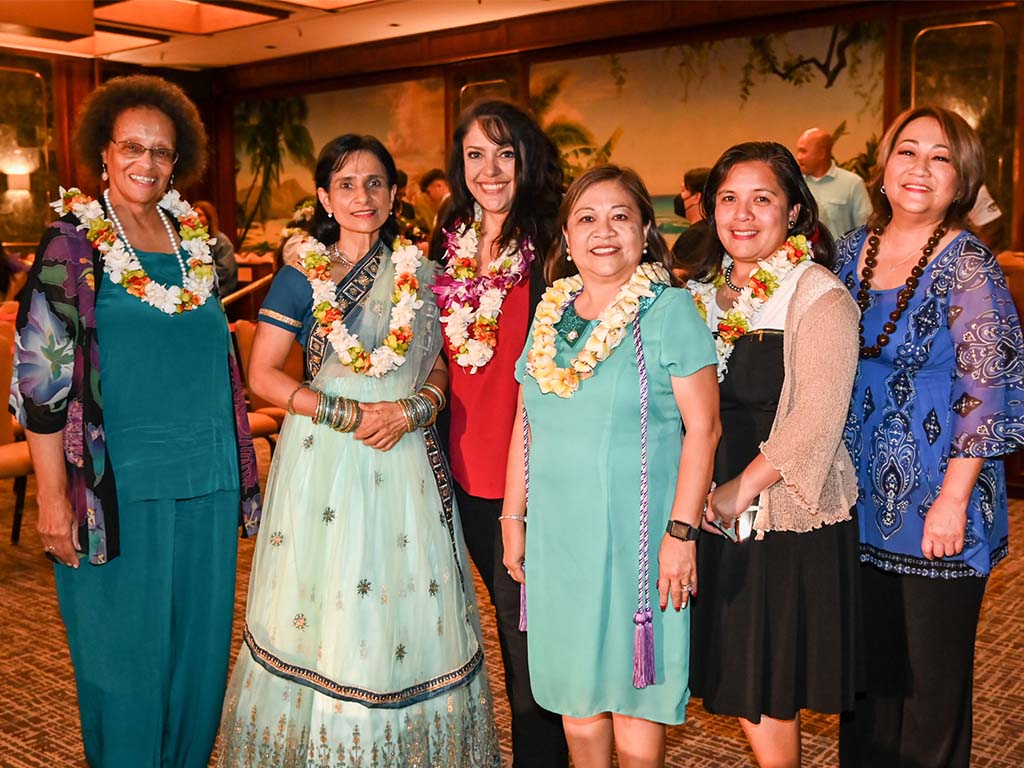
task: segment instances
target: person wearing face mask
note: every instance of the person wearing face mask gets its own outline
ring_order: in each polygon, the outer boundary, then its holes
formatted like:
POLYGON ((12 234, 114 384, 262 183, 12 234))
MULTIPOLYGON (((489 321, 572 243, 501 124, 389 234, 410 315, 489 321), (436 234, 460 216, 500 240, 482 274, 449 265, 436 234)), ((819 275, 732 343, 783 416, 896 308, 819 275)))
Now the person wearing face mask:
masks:
POLYGON ((516 364, 516 378, 521 383, 510 449, 501 521, 505 568, 525 588, 531 679, 538 703, 560 715, 576 768, 607 768, 617 751, 620 766, 655 768, 665 763, 665 725, 683 722, 688 698, 689 599, 698 595, 696 543, 719 430, 714 344, 689 295, 672 284, 668 247, 654 224, 653 203, 637 173, 614 165, 585 171, 568 189, 556 220, 564 236, 550 248, 545 269, 552 282, 538 306, 526 347, 516 364))
POLYGON ((712 168, 702 202, 712 233, 702 257, 688 269, 695 278, 688 285, 717 342, 723 436, 715 458, 714 482, 705 517, 715 535, 703 535, 697 549, 701 594, 694 606, 690 686, 710 713, 737 716, 759 764, 766 768, 795 768, 801 763, 800 709, 837 713, 853 706, 857 530, 850 511, 857 498, 856 477, 842 437, 857 358, 857 306, 829 269, 835 251, 827 235, 812 246, 808 238, 818 229, 817 206, 791 153, 775 142, 750 142, 729 148, 712 168))
POLYGON ((711 168, 696 168, 685 172, 681 194, 674 199, 676 213, 689 221, 690 227, 677 238, 672 247, 672 254, 676 264, 680 264, 691 258, 702 245, 707 236, 708 226, 703 214, 701 203, 704 187, 711 168))
POLYGON ((969 766, 972 736, 972 686, 975 637, 988 574, 1008 553, 1008 504, 1002 456, 1024 446, 1024 347, 1019 320, 1003 273, 990 250, 966 228, 984 173, 984 155, 978 136, 962 117, 948 110, 925 105, 899 114, 880 142, 878 170, 869 187, 874 209, 866 227, 851 233, 838 244, 837 271, 862 310, 859 362, 845 435, 862 490, 858 503, 865 672, 855 711, 841 726, 841 765, 880 768, 903 766, 969 766))
POLYGON ((249 384, 257 395, 288 410, 270 473, 264 529, 253 560, 242 647, 228 689, 222 717, 220 766, 249 767, 255 754, 268 766, 306 765, 309 758, 329 765, 358 764, 363 755, 383 756, 394 766, 430 765, 439 768, 500 768, 500 757, 470 573, 447 471, 433 423, 446 402, 447 372, 443 358, 437 308, 429 288, 436 271, 415 246, 396 240, 396 167, 388 150, 374 137, 346 134, 326 143, 314 168, 317 197, 310 236, 296 244, 296 261, 278 271, 261 311, 249 367, 249 384), (297 339, 305 352, 305 381, 296 381, 284 370, 289 351, 297 339))
POLYGON ((86 761, 94 768, 198 768, 208 765, 228 668, 235 591, 236 537, 240 521, 246 534, 256 534, 261 506, 257 469, 227 322, 217 297, 208 230, 172 185, 193 182, 205 167, 206 137, 195 106, 178 87, 156 76, 114 78, 87 96, 77 119, 75 142, 79 163, 104 189, 98 200, 75 188, 64 190, 54 206, 62 217, 48 229, 39 246, 18 313, 12 405, 26 430, 37 482, 38 528, 46 555, 53 559, 58 600, 74 667, 86 761))
POLYGON ((455 131, 449 165, 450 203, 432 241, 431 256, 443 266, 434 288, 440 308, 451 380, 451 407, 442 420, 455 484, 454 488, 468 549, 494 606, 512 718, 513 765, 517 768, 565 768, 569 759, 559 717, 536 706, 530 687, 526 636, 519 628, 519 589, 503 568, 499 516, 504 495, 507 452, 515 414, 516 385, 513 368, 526 340, 529 321, 545 287, 542 258, 555 236, 555 223, 562 178, 556 150, 532 117, 510 102, 492 99, 475 103, 461 116, 455 131))

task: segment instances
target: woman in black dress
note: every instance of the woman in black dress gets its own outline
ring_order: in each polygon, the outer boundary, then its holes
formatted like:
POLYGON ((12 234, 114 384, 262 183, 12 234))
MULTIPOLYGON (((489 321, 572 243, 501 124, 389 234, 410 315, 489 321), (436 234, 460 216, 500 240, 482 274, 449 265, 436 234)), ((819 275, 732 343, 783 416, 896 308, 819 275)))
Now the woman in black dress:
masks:
POLYGON ((713 167, 701 202, 711 230, 707 248, 686 271, 697 278, 688 285, 717 340, 723 435, 716 457, 715 488, 709 498, 706 530, 720 535, 703 535, 698 545, 699 598, 695 598, 691 648, 691 690, 711 713, 738 716, 760 766, 798 766, 800 762, 800 708, 839 713, 853 702, 853 597, 857 533, 850 513, 857 491, 852 465, 841 438, 857 359, 857 306, 827 267, 833 255, 832 241, 818 223, 817 208, 792 155, 778 143, 756 142, 730 148, 713 167))

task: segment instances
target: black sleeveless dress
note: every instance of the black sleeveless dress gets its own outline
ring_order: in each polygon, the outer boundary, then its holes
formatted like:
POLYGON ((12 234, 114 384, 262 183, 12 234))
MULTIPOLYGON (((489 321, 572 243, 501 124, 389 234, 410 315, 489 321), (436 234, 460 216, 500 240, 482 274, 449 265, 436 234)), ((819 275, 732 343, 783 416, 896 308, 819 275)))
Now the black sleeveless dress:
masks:
MULTIPOLYGON (((853 519, 804 533, 769 531, 762 540, 749 539, 738 544, 705 531, 698 542, 698 593, 692 602, 690 689, 711 713, 742 717, 757 724, 762 716, 791 720, 802 707, 830 713, 852 708, 854 688, 855 593, 858 537, 853 519)), ((723 436, 717 451, 714 478, 719 485, 739 474, 757 455, 760 444, 770 436, 784 379, 783 331, 767 330, 751 332, 737 340, 719 393, 723 436)))

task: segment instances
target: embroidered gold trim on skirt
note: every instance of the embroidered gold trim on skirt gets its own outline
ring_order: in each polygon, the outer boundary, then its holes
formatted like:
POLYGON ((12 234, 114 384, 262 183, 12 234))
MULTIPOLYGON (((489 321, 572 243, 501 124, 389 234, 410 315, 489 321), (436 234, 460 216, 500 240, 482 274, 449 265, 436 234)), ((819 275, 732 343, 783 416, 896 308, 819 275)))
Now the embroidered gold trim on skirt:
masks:
POLYGON ((343 685, 312 670, 288 664, 258 644, 246 624, 243 631, 243 639, 256 661, 270 673, 309 687, 331 698, 354 702, 369 708, 402 708, 466 684, 479 672, 483 659, 483 649, 478 647, 476 653, 460 668, 402 690, 393 692, 379 692, 353 686, 343 685))

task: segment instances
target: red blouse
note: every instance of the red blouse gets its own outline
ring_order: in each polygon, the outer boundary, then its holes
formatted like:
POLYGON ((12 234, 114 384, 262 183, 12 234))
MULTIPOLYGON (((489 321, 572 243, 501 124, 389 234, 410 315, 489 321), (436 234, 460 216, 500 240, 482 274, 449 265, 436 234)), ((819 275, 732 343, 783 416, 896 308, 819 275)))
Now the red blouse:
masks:
POLYGON ((499 318, 498 340, 494 355, 487 364, 472 374, 454 362, 454 356, 450 356, 450 461, 454 478, 467 493, 480 498, 499 499, 503 497, 509 445, 515 416, 518 386, 514 376, 515 365, 523 349, 529 326, 530 279, 528 275, 509 291, 504 300, 499 318))

